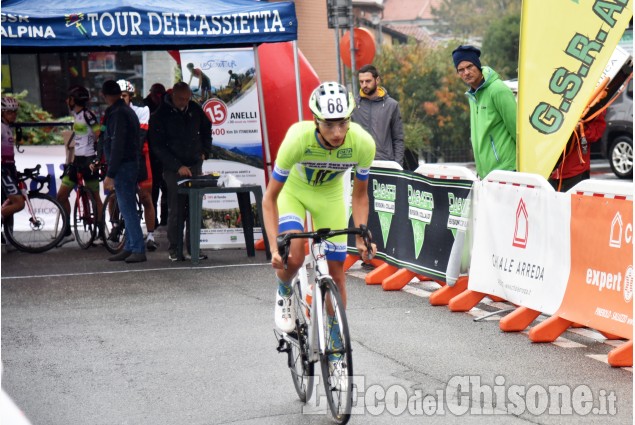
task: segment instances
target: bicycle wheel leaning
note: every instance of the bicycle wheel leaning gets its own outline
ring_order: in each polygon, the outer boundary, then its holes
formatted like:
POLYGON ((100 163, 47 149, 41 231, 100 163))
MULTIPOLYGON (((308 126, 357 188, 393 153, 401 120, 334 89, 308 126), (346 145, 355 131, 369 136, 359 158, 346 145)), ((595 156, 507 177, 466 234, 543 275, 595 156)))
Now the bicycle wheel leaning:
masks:
POLYGON ((111 191, 104 200, 101 219, 103 232, 102 235, 104 245, 109 252, 113 254, 117 254, 123 250, 125 242, 125 224, 118 205, 116 196, 114 191, 111 191))
POLYGON ((322 298, 322 314, 323 322, 319 325, 323 327, 325 342, 325 351, 320 357, 323 382, 329 407, 335 421, 340 424, 346 424, 350 417, 352 402, 353 368, 352 352, 346 315, 338 288, 330 278, 323 278, 320 283, 322 298))
POLYGON ((58 245, 64 236, 67 224, 66 213, 61 204, 55 199, 45 194, 31 193, 24 209, 16 213, 12 217, 5 220, 4 225, 4 234, 8 241, 20 251, 32 253, 39 253, 44 252, 58 245))
POLYGON ((97 208, 93 193, 85 187, 79 187, 77 191, 77 198, 75 202, 73 213, 73 220, 74 232, 77 242, 82 249, 88 249, 97 236, 98 231, 97 208))
MULTIPOLYGON (((300 280, 296 277, 293 284, 294 292, 292 300, 295 306, 296 316, 296 325, 294 333, 290 336, 296 340, 289 343, 288 359, 288 363, 295 389, 301 401, 306 403, 311 397, 313 387, 314 373, 314 363, 309 361, 309 326, 307 305, 303 301, 305 295, 302 291, 300 280)), ((301 269, 299 273, 307 273, 301 269)))

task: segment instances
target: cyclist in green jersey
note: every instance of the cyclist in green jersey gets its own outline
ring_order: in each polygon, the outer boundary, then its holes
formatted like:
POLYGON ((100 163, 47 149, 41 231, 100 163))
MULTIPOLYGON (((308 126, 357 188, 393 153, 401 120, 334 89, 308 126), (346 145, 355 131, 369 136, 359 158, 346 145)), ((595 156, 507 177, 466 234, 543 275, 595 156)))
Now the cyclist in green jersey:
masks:
MULTIPOLYGON (((291 332, 295 325, 295 313, 291 298, 292 291, 291 282, 305 259, 304 241, 298 239, 292 240, 286 271, 283 267, 281 255, 277 250, 276 238, 280 233, 304 231, 306 212, 310 212, 314 229, 325 228, 339 229, 348 227, 348 216, 345 201, 345 171, 354 166, 355 174, 352 192, 352 216, 356 227, 367 223, 369 209, 368 188, 369 171, 375 154, 375 143, 371 135, 357 124, 349 121, 355 106, 353 97, 344 86, 334 82, 328 82, 316 87, 308 102, 315 119, 292 124, 279 149, 273 172, 263 199, 264 222, 272 251, 272 265, 276 270, 278 285, 275 308, 275 324, 282 332, 291 332)), ((332 247, 326 255, 329 267, 329 271, 340 291, 345 306, 346 300, 345 274, 343 265, 346 255, 346 235, 330 239, 332 247)), ((362 259, 368 259, 368 253, 362 237, 356 236, 356 245, 362 259)), ((329 316, 330 327, 339 325, 329 316)))

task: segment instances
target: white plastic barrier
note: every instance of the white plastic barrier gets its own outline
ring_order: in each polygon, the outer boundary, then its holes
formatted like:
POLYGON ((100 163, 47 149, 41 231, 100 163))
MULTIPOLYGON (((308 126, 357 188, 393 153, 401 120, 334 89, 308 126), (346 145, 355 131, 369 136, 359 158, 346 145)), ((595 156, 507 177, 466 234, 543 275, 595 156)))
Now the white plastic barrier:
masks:
POLYGON ((595 196, 601 195, 602 197, 611 198, 633 200, 633 182, 602 180, 584 180, 573 187, 566 193, 595 196))
POLYGON ((570 265, 570 195, 556 192, 542 175, 505 171, 493 171, 479 185, 479 202, 475 209, 474 241, 468 289, 487 294, 498 296, 518 305, 552 315, 560 306, 566 286, 570 265))

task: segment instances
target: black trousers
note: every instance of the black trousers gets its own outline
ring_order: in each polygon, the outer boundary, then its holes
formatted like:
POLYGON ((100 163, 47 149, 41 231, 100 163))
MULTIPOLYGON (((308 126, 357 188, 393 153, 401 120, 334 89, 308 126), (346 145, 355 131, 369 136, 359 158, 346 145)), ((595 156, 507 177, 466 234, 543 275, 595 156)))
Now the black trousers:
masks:
MULTIPOLYGON (((178 218, 180 209, 181 215, 186 222, 185 230, 186 234, 185 243, 188 253, 190 252, 189 229, 189 215, 187 210, 188 202, 188 195, 178 195, 178 181, 185 178, 180 176, 175 171, 164 170, 163 177, 167 186, 168 210, 168 226, 167 233, 169 245, 168 250, 172 251, 177 249, 179 238, 183 239, 183 234, 179 234, 179 225, 178 218)), ((199 163, 189 168, 193 176, 198 176, 202 174, 202 162, 199 163)))

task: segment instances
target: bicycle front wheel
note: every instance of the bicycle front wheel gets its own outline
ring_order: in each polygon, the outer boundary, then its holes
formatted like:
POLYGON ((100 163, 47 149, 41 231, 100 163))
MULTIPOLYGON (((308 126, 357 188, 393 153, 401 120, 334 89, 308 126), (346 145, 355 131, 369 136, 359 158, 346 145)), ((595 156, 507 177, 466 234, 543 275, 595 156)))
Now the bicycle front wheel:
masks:
POLYGON ((103 204, 102 216, 102 226, 103 232, 102 234, 104 245, 109 252, 113 254, 117 254, 123 250, 125 242, 125 227, 123 217, 119 209, 116 196, 114 191, 111 191, 106 197, 103 204))
POLYGON ((84 187, 80 187, 77 192, 77 197, 75 202, 73 214, 74 223, 74 231, 78 244, 82 249, 86 249, 90 247, 96 236, 98 227, 96 202, 91 191, 84 187))
POLYGON ((323 382, 329 407, 335 421, 340 424, 345 424, 349 420, 352 406, 353 364, 351 344, 348 325, 345 311, 338 288, 331 279, 325 277, 320 284, 322 300, 322 323, 318 324, 323 328, 325 340, 325 349, 320 358, 323 382))
POLYGON ((61 204, 55 199, 46 194, 34 193, 29 195, 29 200, 26 204, 24 209, 16 213, 12 217, 5 220, 4 225, 4 232, 8 241, 20 251, 32 253, 39 253, 44 252, 58 245, 64 236, 67 224, 67 215, 61 204))
POLYGON ((301 401, 306 403, 311 397, 313 387, 314 373, 314 363, 309 361, 309 324, 307 318, 308 313, 306 304, 302 301, 304 297, 299 280, 296 278, 293 285, 294 291, 292 301, 295 305, 296 319, 295 335, 289 335, 297 339, 289 344, 288 363, 295 389, 301 401))

